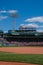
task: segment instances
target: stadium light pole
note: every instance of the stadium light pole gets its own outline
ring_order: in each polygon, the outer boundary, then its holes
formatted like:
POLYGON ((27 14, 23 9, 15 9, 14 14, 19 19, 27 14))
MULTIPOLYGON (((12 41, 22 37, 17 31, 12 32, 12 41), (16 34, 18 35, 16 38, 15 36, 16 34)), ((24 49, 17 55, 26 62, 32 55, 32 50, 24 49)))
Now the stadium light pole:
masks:
POLYGON ((16 13, 10 13, 10 17, 14 18, 13 19, 12 24, 12 30, 15 30, 15 18, 18 18, 18 14, 16 13))

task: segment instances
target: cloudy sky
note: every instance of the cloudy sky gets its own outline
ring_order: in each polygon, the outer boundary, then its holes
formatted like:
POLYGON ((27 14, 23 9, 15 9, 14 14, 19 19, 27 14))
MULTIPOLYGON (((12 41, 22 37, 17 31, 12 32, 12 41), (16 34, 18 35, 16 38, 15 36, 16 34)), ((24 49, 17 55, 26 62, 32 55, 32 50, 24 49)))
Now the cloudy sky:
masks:
POLYGON ((8 29, 12 29, 12 22, 13 18, 9 15, 12 13, 17 13, 18 14, 18 18, 15 18, 15 19, 16 23, 15 21, 16 26, 15 24, 15 29, 18 29, 20 25, 23 25, 28 26, 26 25, 30 26, 31 26, 31 25, 36 27, 38 31, 43 31, 43 0, 0 0, 0 29, 4 30, 5 31, 10 30, 8 29))

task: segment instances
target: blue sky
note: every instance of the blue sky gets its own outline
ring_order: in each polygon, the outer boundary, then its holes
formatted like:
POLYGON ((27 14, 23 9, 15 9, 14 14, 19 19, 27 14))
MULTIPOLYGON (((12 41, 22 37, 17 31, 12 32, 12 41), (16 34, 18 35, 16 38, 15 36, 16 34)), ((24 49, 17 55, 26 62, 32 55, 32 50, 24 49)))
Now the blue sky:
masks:
MULTIPOLYGON (((43 0, 0 0, 0 10, 17 10, 19 12, 17 12, 19 16, 17 16, 19 17, 15 19, 16 23, 15 21, 16 26, 15 24, 15 29, 18 29, 21 24, 37 24, 38 26, 42 26, 43 27, 43 20, 42 22, 38 21, 33 22, 27 21, 25 23, 25 20, 30 19, 36 17, 34 18, 41 17, 43 18, 43 0)), ((5 16, 8 16, 8 18, 1 20, 0 21, 0 29, 4 30, 5 31, 10 30, 8 29, 12 29, 12 18, 8 15, 10 14, 4 13, 0 13, 0 17, 1 15, 5 16)), ((43 30, 43 28, 39 28, 41 27, 37 28, 40 30, 43 30)))

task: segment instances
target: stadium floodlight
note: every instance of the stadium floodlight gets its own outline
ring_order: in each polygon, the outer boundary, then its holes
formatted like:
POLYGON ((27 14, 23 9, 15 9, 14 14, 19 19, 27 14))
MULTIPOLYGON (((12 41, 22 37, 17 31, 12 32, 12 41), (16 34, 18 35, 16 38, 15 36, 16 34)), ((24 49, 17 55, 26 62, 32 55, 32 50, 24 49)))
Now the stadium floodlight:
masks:
POLYGON ((10 13, 10 16, 13 18, 17 18, 18 16, 18 14, 14 13, 10 13))
POLYGON ((18 14, 16 13, 10 13, 10 17, 12 17, 13 18, 12 25, 12 29, 15 30, 15 20, 13 19, 17 18, 18 18, 18 14))

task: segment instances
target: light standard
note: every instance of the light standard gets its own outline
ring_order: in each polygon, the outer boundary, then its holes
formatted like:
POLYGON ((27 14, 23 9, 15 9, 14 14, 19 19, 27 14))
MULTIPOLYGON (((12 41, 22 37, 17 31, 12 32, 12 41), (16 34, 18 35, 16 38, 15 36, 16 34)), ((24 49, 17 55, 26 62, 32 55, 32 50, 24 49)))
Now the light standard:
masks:
POLYGON ((15 30, 15 20, 14 19, 18 17, 18 14, 16 13, 10 13, 10 15, 13 19, 12 24, 12 30, 15 30))

